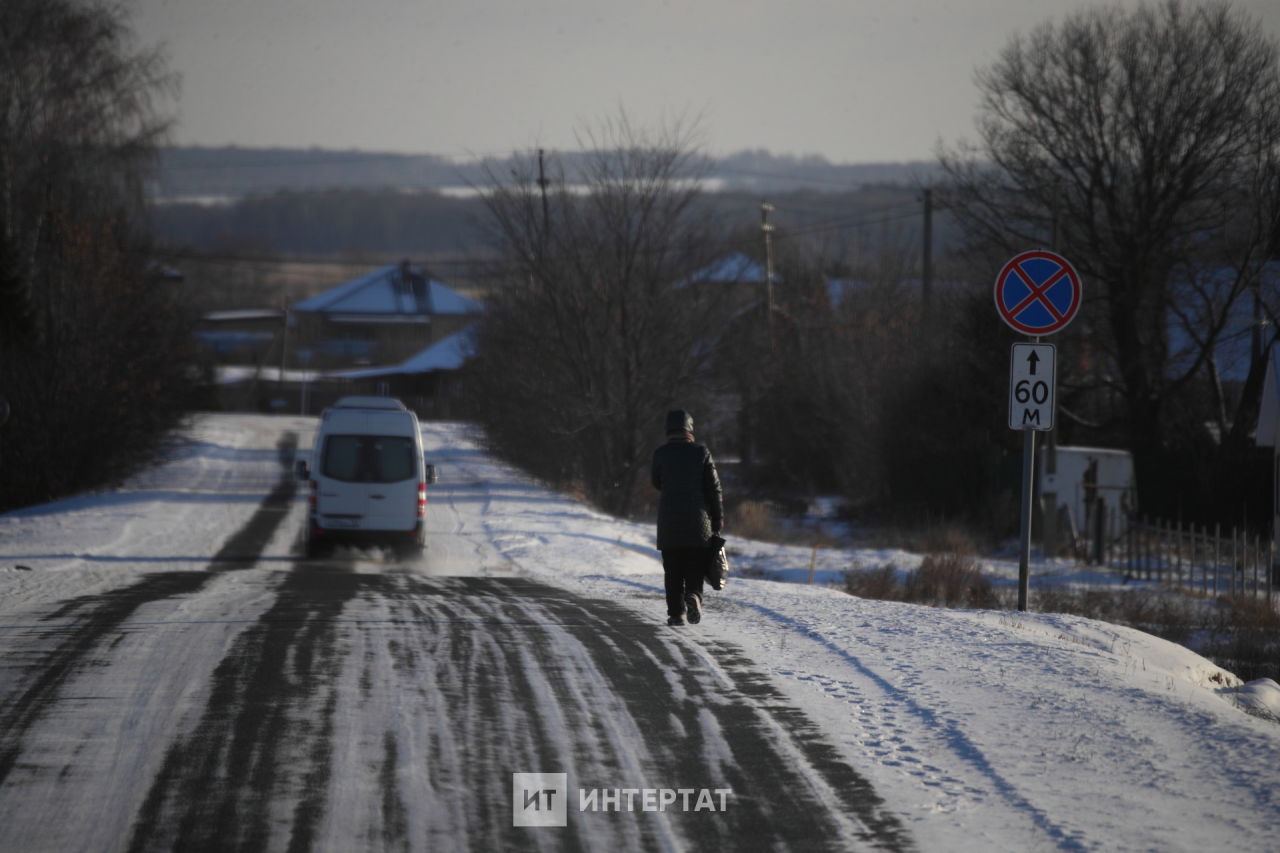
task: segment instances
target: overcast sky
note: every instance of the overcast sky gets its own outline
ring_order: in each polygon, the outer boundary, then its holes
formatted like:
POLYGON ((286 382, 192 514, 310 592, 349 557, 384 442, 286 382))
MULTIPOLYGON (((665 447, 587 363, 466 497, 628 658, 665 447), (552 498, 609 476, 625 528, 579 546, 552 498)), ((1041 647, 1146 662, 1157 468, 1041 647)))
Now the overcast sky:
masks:
MULTIPOLYGON (((574 133, 625 110, 639 125, 654 127, 674 116, 699 116, 703 144, 713 154, 763 147, 777 154, 821 154, 838 163, 931 159, 939 142, 972 137, 977 95, 972 72, 993 61, 1010 36, 1089 4, 1080 0, 131 0, 135 27, 142 42, 166 44, 171 67, 182 76, 175 141, 181 144, 347 148, 457 156, 507 154, 520 148, 576 148, 574 133)), ((1280 0, 1238 0, 1273 37, 1280 38, 1280 0)))

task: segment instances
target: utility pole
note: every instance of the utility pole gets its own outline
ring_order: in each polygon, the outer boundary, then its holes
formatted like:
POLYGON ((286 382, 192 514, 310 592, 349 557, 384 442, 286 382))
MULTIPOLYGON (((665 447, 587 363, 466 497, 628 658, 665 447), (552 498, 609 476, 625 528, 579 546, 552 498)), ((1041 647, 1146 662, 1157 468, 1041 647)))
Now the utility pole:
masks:
POLYGON ((930 317, 933 285, 932 252, 932 226, 933 212, 931 187, 923 190, 923 230, 921 312, 923 322, 927 324, 930 317))
POLYGON ((766 265, 766 295, 765 304, 768 341, 771 351, 774 347, 773 318, 773 259, 771 235, 775 227, 768 222, 769 213, 774 209, 772 205, 765 201, 761 203, 762 230, 764 237, 766 265))
POLYGON ((282 313, 280 341, 281 346, 280 363, 279 387, 283 393, 286 386, 287 353, 289 316, 289 308, 284 280, 282 276, 280 288, 281 309, 282 313))
POLYGON ((540 148, 538 151, 538 162, 539 176, 537 182, 540 189, 542 210, 542 233, 544 241, 546 236, 548 227, 549 215, 547 192, 548 182, 545 176, 544 159, 544 150, 540 148))

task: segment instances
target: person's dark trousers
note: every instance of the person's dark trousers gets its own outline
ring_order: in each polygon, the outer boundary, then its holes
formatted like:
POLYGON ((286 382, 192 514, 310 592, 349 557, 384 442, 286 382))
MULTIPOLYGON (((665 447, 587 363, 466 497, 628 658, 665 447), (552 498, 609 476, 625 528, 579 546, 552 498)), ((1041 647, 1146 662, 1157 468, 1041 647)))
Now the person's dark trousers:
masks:
POLYGON ((689 549, 669 549, 662 551, 668 617, 679 617, 685 614, 684 596, 688 593, 694 593, 701 596, 709 552, 704 548, 691 548, 689 549))

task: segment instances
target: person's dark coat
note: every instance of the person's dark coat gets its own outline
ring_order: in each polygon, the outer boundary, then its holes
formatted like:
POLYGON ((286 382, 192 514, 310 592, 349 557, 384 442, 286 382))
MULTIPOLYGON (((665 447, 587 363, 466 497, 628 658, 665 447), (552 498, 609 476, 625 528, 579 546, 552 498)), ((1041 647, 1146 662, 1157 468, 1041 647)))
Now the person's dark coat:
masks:
POLYGON ((670 549, 705 548, 713 533, 721 530, 723 518, 723 502, 721 485, 711 453, 705 446, 691 441, 676 440, 658 447, 654 452, 652 462, 652 483, 660 492, 657 527, 657 548, 662 551, 670 549))

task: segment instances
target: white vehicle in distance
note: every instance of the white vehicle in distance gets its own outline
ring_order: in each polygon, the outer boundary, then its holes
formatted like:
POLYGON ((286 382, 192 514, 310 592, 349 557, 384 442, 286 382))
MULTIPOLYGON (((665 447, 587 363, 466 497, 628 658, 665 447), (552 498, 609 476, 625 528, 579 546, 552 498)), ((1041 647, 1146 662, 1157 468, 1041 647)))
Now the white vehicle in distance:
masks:
POLYGON ((322 412, 312 451, 312 467, 302 459, 296 463, 297 476, 312 483, 306 529, 306 552, 308 557, 327 555, 337 543, 388 545, 401 554, 420 552, 425 545, 426 486, 437 479, 435 467, 426 463, 418 417, 396 398, 348 395, 322 412))

